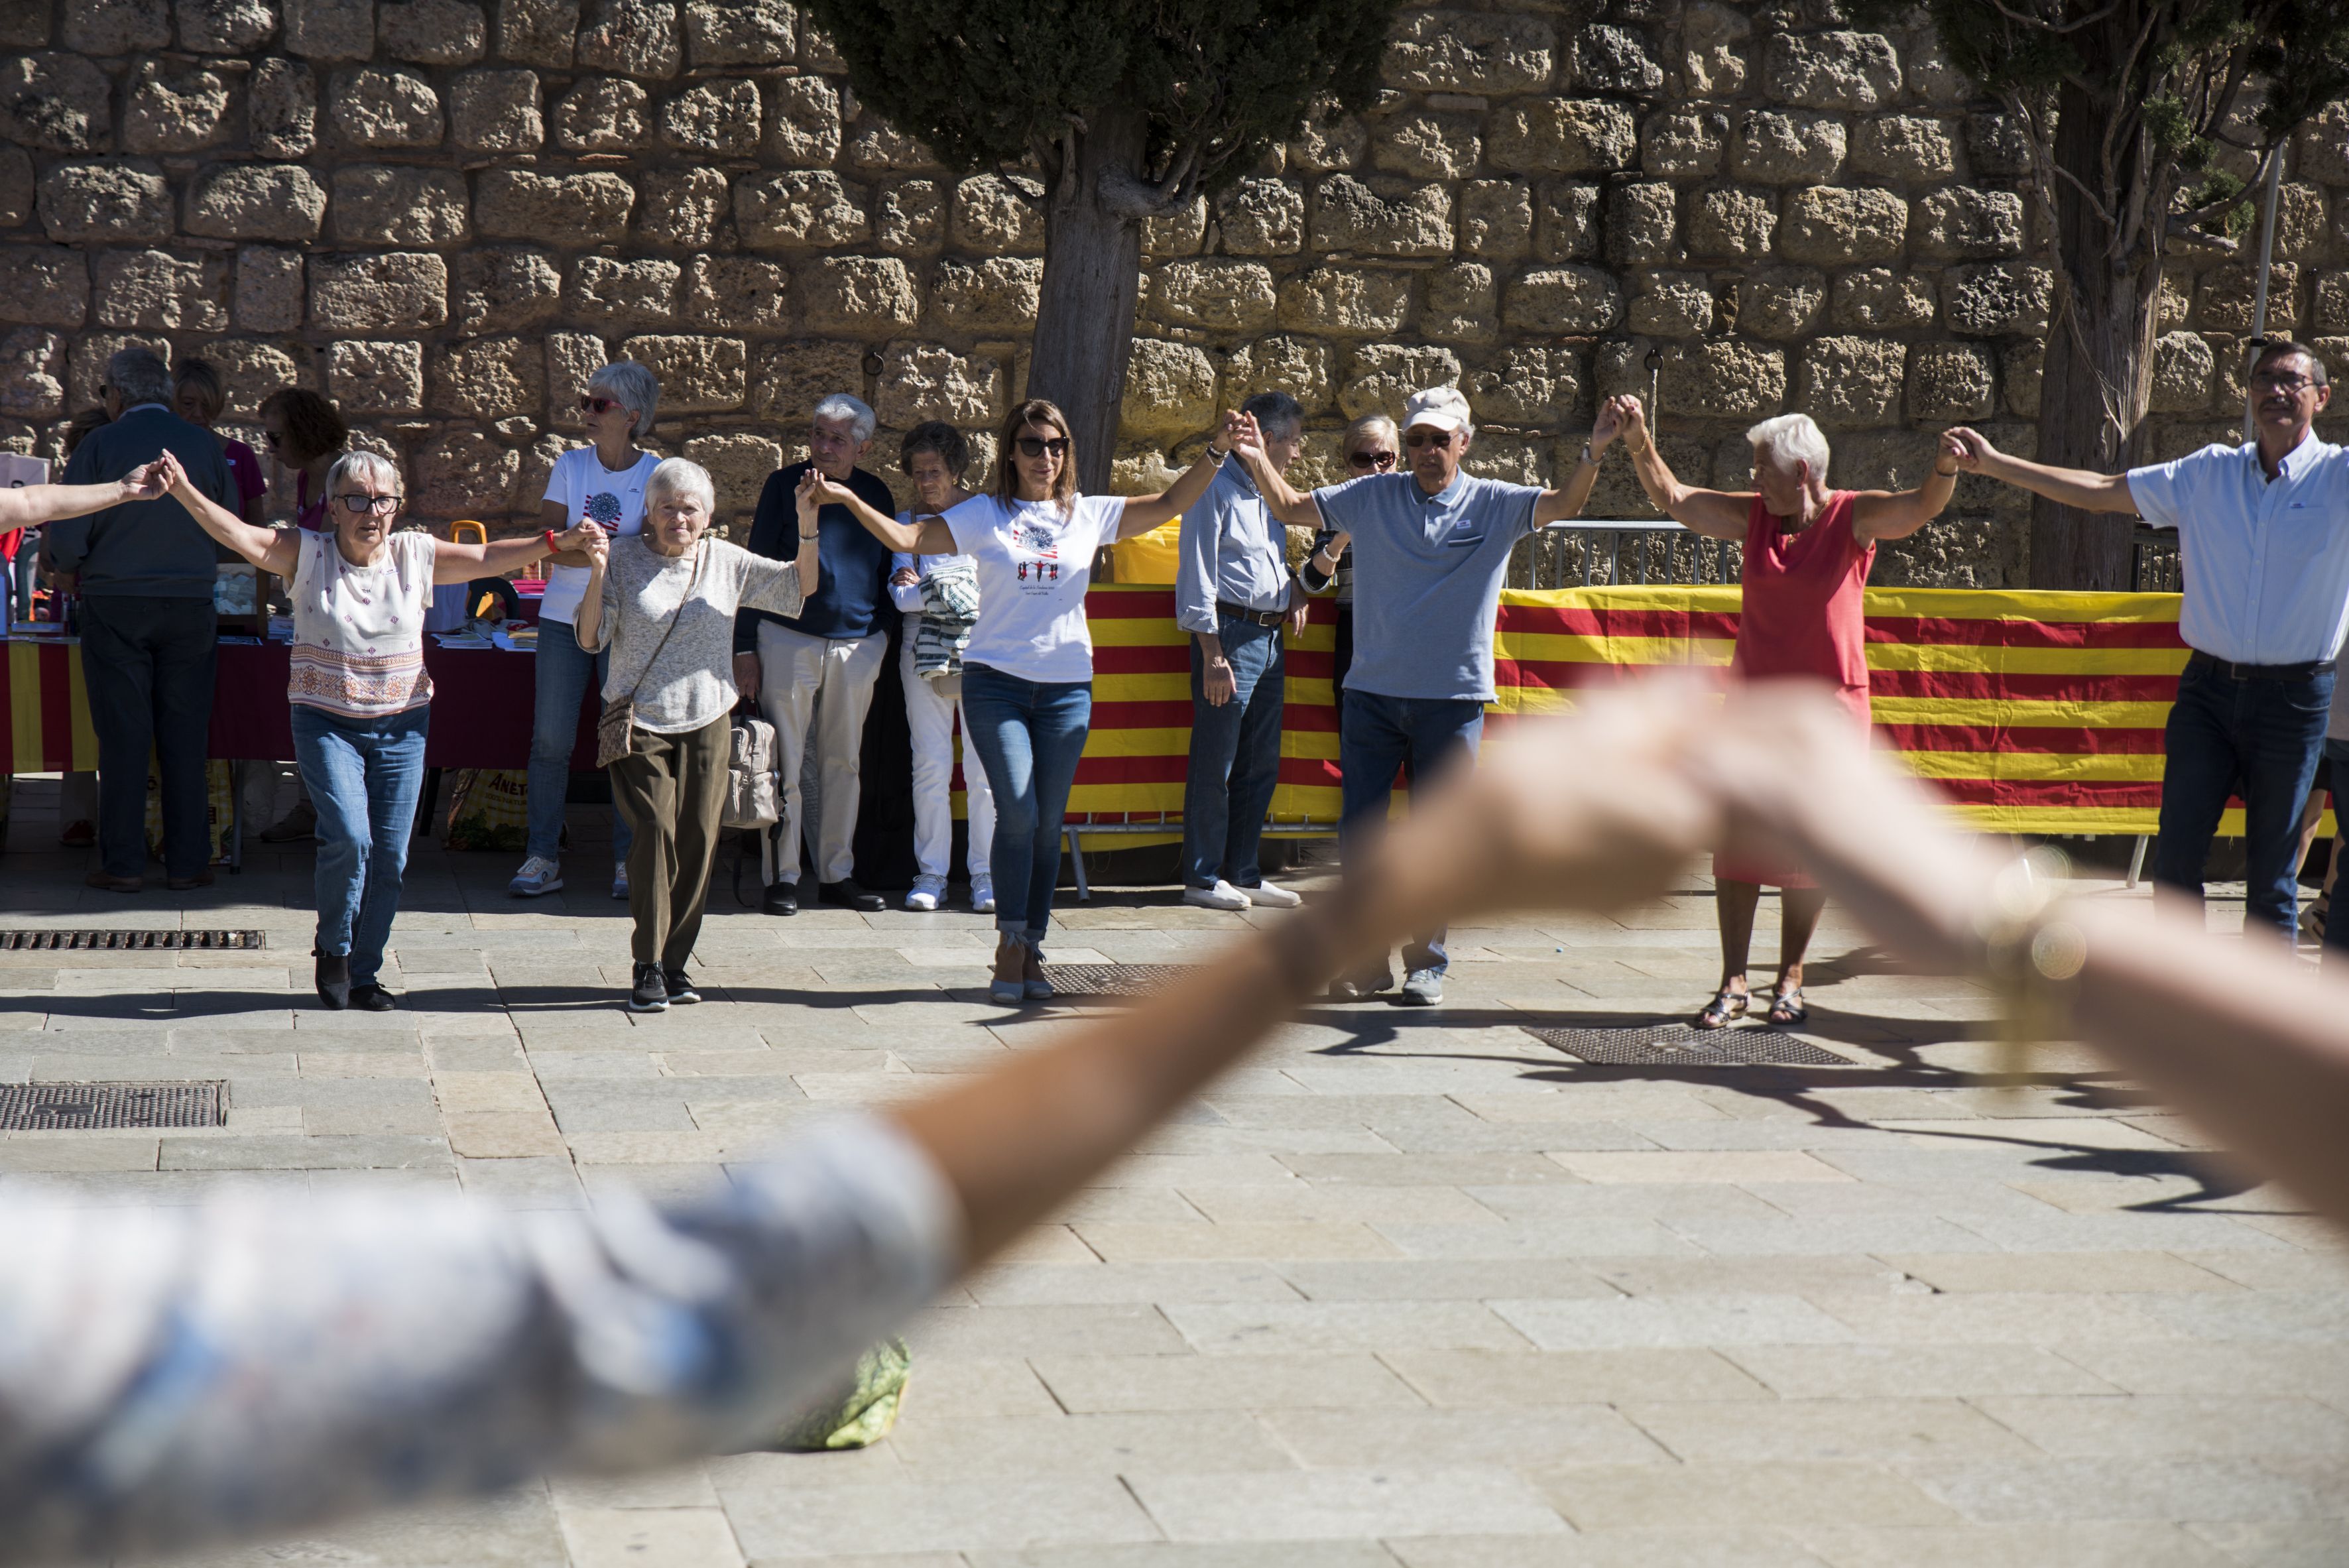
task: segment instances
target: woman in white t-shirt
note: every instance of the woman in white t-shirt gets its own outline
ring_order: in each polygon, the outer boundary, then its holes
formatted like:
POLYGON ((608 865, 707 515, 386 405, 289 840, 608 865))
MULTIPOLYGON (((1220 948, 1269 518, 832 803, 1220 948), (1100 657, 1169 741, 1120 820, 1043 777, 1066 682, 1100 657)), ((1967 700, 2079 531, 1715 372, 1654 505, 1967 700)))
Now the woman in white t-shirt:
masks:
POLYGON ((1013 408, 999 429, 994 491, 964 501, 941 517, 900 523, 863 504, 845 488, 812 470, 807 481, 823 501, 848 506, 868 530, 896 551, 921 555, 965 554, 975 560, 980 593, 979 614, 964 655, 963 703, 969 736, 994 791, 997 817, 989 857, 999 937, 990 998, 1005 1005, 1051 997, 1039 953, 1061 867, 1062 818, 1089 730, 1092 661, 1084 601, 1098 549, 1168 523, 1201 496, 1229 449, 1229 417, 1203 454, 1162 494, 1130 498, 1080 495, 1076 487, 1077 460, 1064 414, 1050 401, 1030 398, 1013 408))
MULTIPOLYGON (((599 686, 609 655, 585 654, 572 631, 590 573, 585 553, 559 555, 550 566, 541 608, 536 650, 533 729, 527 776, 527 859, 508 885, 512 895, 534 898, 563 887, 559 856, 564 808, 582 702, 599 686)), ((593 521, 608 539, 637 534, 644 524, 646 483, 661 459, 634 444, 653 428, 659 397, 658 383, 650 370, 634 360, 621 360, 598 369, 579 402, 580 418, 593 443, 563 452, 553 467, 541 509, 543 527, 558 531, 593 521)), ((626 897, 630 829, 615 809, 612 828, 615 861, 613 897, 626 897)))

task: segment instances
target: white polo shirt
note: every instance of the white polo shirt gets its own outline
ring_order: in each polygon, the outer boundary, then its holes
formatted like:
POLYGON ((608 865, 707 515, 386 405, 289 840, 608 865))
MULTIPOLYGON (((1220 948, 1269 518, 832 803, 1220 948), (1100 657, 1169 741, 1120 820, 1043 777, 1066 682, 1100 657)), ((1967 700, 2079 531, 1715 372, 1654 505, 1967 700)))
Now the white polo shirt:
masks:
POLYGON ((2137 508, 2149 525, 2178 529, 2185 586, 2179 633, 2189 646, 2222 660, 2249 665, 2290 665, 2334 659, 2349 626, 2349 450, 2319 440, 2312 428, 2268 480, 2254 444, 2209 447, 2170 462, 2133 469, 2126 476, 2137 508))

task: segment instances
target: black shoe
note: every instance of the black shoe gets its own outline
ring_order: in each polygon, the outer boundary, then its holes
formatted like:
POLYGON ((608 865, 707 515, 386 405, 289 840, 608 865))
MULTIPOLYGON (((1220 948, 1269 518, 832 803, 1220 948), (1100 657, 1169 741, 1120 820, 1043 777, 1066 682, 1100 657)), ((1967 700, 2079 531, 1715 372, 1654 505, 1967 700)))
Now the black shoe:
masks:
POLYGON ((352 997, 347 955, 328 955, 313 949, 316 957, 315 984, 322 1004, 329 1010, 345 1010, 349 1006, 352 997))
POLYGON ((633 1012, 666 1011, 669 1002, 664 974, 658 963, 636 963, 633 967, 633 983, 627 1007, 633 1012))
POLYGON ((864 890, 852 879, 844 878, 838 882, 819 884, 820 902, 842 906, 862 913, 878 913, 885 908, 885 901, 878 894, 864 890))
POLYGON ((1394 983, 1392 970, 1383 968, 1375 972, 1365 972, 1334 980, 1330 986, 1329 998, 1335 1001, 1355 1001, 1366 999, 1390 989, 1394 983))
POLYGON ((689 1005, 700 1002, 703 998, 684 968, 663 970, 663 979, 667 998, 672 1004, 689 1005))
POLYGON ((397 1005, 395 996, 378 984, 367 983, 351 985, 348 995, 348 1006, 353 1009, 372 1012, 381 1012, 394 1010, 397 1005))
POLYGON ((761 905, 763 912, 771 915, 788 916, 796 914, 799 910, 796 882, 780 882, 770 885, 765 890, 761 905))

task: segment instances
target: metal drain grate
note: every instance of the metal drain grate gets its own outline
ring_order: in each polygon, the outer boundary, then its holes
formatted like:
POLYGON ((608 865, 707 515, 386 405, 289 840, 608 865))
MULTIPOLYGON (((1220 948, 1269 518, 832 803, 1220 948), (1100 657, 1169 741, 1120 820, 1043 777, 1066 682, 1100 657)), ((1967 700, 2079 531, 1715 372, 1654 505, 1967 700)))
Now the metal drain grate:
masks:
POLYGON ((1850 1059, 1774 1031, 1756 1028, 1700 1030, 1685 1024, 1638 1026, 1526 1026, 1526 1032, 1553 1047, 1589 1063, 1613 1065, 1678 1065, 1718 1067, 1775 1065, 1852 1066, 1850 1059))
POLYGON ((265 933, 260 930, 54 929, 0 931, 0 952, 25 951, 161 951, 258 949, 265 945, 265 933))
POLYGON ((1091 995, 1131 996, 1153 993, 1196 974, 1198 966, 1147 964, 1047 964, 1044 973, 1060 995, 1071 996, 1091 995))
POLYGON ((222 1126, 222 1082, 216 1081, 158 1083, 63 1083, 0 1085, 0 1130, 28 1130, 157 1128, 204 1128, 222 1126))

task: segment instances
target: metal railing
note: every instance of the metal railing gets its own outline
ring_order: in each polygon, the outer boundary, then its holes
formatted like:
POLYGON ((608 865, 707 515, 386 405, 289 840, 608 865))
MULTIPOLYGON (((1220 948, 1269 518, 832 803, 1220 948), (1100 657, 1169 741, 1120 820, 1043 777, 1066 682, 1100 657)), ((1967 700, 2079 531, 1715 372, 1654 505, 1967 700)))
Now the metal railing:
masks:
POLYGON ((1669 520, 1609 520, 1577 519, 1548 525, 1526 541, 1512 562, 1507 586, 1526 590, 1619 585, 1715 585, 1737 583, 1743 547, 1734 542, 1707 539, 1669 520))
POLYGON ((2139 523, 2133 533, 2130 592, 2180 593, 2183 586, 2182 564, 2179 554, 2179 535, 2176 530, 2157 530, 2139 523))

